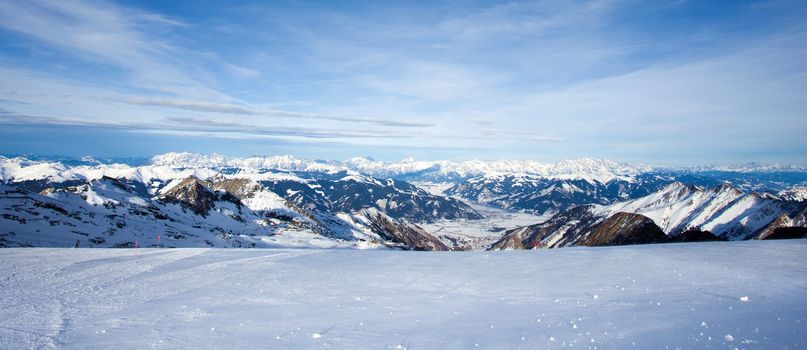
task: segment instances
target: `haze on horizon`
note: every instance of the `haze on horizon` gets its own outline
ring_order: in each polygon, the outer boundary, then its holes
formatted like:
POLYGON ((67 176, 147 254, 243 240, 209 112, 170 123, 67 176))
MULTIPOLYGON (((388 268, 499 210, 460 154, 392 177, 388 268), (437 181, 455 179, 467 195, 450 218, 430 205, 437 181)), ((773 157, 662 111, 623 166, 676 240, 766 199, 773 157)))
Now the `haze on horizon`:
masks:
POLYGON ((288 154, 306 158, 343 159, 358 155, 393 161, 409 156, 419 159, 530 159, 542 161, 587 157, 657 165, 757 162, 807 165, 807 22, 807 5, 800 1, 673 1, 399 2, 282 2, 244 1, 234 5, 212 2, 0 1, 0 154, 36 153, 75 156, 146 156, 174 150, 234 156, 288 154))

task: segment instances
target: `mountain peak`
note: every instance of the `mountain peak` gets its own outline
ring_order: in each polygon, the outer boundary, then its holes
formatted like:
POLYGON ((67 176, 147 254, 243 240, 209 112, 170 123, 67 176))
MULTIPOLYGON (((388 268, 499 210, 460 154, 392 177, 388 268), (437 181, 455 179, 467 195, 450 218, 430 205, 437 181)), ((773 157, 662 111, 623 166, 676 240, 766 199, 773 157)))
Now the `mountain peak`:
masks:
POLYGON ((193 176, 186 177, 188 178, 174 180, 175 185, 169 184, 170 187, 161 192, 160 199, 165 201, 179 204, 192 210, 199 215, 204 216, 211 210, 217 197, 213 191, 208 187, 208 183, 193 176))
POLYGON ((667 240, 666 234, 657 226, 653 220, 643 215, 634 213, 618 212, 608 218, 597 226, 595 230, 581 241, 579 245, 592 246, 618 245, 635 244, 660 243, 667 240))

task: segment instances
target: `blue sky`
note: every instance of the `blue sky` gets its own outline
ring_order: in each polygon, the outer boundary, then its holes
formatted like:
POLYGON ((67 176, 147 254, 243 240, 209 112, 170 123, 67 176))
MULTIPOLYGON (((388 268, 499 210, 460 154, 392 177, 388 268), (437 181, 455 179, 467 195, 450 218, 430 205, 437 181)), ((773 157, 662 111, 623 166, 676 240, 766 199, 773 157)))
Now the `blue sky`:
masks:
POLYGON ((534 2, 404 1, 245 2, 163 1, 0 1, 0 153, 118 156, 143 156, 170 151, 188 151, 229 155, 288 154, 309 158, 340 159, 358 155, 393 160, 409 156, 421 159, 530 159, 548 161, 568 158, 593 157, 660 165, 684 165, 755 161, 807 165, 807 3, 795 1, 540 1, 534 2))

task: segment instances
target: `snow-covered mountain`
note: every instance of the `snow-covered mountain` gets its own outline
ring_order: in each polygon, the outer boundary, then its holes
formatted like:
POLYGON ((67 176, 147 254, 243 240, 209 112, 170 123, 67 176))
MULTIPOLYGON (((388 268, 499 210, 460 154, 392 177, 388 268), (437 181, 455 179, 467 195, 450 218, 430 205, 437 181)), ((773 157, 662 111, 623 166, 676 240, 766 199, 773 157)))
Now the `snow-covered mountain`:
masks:
POLYGON ((730 240, 762 239, 768 237, 777 229, 788 227, 807 227, 803 219, 807 203, 792 200, 765 193, 750 192, 746 193, 728 184, 707 188, 674 182, 644 197, 607 205, 583 205, 561 212, 545 222, 507 231, 500 240, 492 245, 490 249, 526 249, 538 247, 550 248, 579 245, 602 245, 621 244, 619 240, 629 236, 634 243, 649 241, 662 242, 657 233, 661 232, 674 241, 685 241, 700 237, 700 240, 711 238, 730 240), (703 232, 708 234, 700 235, 694 232, 703 232))
POLYGON ((216 169, 201 167, 173 167, 153 164, 140 166, 133 166, 118 163, 110 164, 99 164, 70 166, 58 161, 34 161, 23 158, 10 158, 0 157, 0 180, 6 183, 32 183, 36 182, 49 183, 76 181, 84 182, 101 179, 105 176, 112 178, 123 178, 156 187, 172 179, 183 178, 190 176, 201 178, 206 178, 214 176, 219 173, 216 169))
POLYGON ((618 178, 605 182, 582 179, 553 179, 531 175, 487 175, 464 180, 445 190, 446 194, 505 209, 536 213, 540 215, 553 214, 583 204, 608 204, 650 194, 670 182, 673 178, 649 174, 642 174, 627 178, 618 178))
POLYGON ((779 197, 787 200, 798 201, 807 201, 807 187, 803 186, 798 186, 779 192, 779 197))
MULTIPOLYGON (((3 179, 14 177, 21 179, 33 175, 15 173, 14 167, 39 165, 39 170, 29 169, 39 176, 65 171, 57 165, 67 165, 79 174, 94 168, 120 168, 122 163, 134 167, 151 166, 157 168, 190 169, 197 168, 220 169, 226 168, 249 169, 267 169, 294 172, 308 172, 331 173, 350 170, 374 177, 424 181, 454 181, 483 176, 489 177, 507 175, 529 176, 550 179, 570 179, 604 183, 616 180, 629 181, 641 174, 656 173, 708 174, 711 178, 719 174, 740 174, 745 177, 758 173, 778 174, 807 173, 806 167, 749 163, 734 165, 716 165, 692 167, 657 167, 622 163, 604 159, 581 158, 550 163, 527 160, 474 160, 458 162, 445 160, 423 161, 408 158, 395 162, 378 161, 371 158, 357 157, 343 161, 302 159, 289 155, 273 156, 227 157, 215 154, 200 154, 184 152, 172 152, 154 156, 148 160, 137 158, 122 158, 100 159, 85 156, 80 159, 37 157, 23 157, 9 158, 0 156, 1 171, 11 171, 7 174, 0 174, 3 179)), ((807 181, 802 175, 794 178, 781 178, 783 182, 807 181)), ((717 176, 717 181, 724 182, 728 179, 717 176)), ((736 186, 744 187, 739 183, 730 181, 736 186)))
POLYGON ((390 179, 383 180, 359 174, 351 174, 347 172, 340 172, 328 177, 307 177, 306 179, 276 178, 261 180, 262 184, 297 205, 311 210, 328 211, 353 212, 364 208, 373 207, 393 217, 416 222, 432 222, 436 220, 473 219, 481 218, 480 214, 463 202, 456 199, 431 194, 424 190, 407 182, 390 179))
POLYGON ((697 172, 711 171, 732 172, 740 172, 744 173, 757 172, 803 172, 807 171, 807 168, 802 166, 774 164, 765 164, 757 162, 748 162, 746 163, 723 165, 710 165, 691 167, 685 167, 677 169, 679 170, 689 170, 697 172))
POLYGON ((572 178, 550 178, 534 175, 504 174, 484 175, 457 181, 445 190, 446 194, 504 209, 535 213, 541 215, 554 214, 578 205, 589 204, 607 205, 648 195, 675 181, 703 187, 718 187, 724 184, 728 184, 743 192, 757 192, 761 194, 775 194, 795 200, 804 200, 807 196, 807 172, 789 171, 730 172, 709 170, 700 172, 689 170, 653 170, 649 172, 620 177, 613 177, 606 181, 599 181, 584 177, 572 178))
POLYGON ((410 221, 429 222, 441 219, 474 219, 482 217, 466 204, 455 199, 434 195, 403 181, 378 179, 347 170, 291 172, 251 168, 176 167, 164 164, 132 167, 120 164, 100 164, 69 166, 56 162, 37 162, 19 158, 0 159, 4 194, 0 200, 0 232, 3 246, 28 245, 71 245, 77 240, 91 246, 126 246, 141 242, 152 244, 161 231, 164 244, 176 246, 297 246, 313 239, 316 245, 337 246, 389 246, 407 249, 442 249, 446 246, 420 244, 435 239, 410 221))
POLYGON ((169 153, 152 157, 152 165, 179 168, 192 168, 196 167, 219 168, 271 169, 295 172, 323 172, 330 173, 351 170, 375 177, 441 181, 463 179, 483 175, 514 174, 535 176, 554 179, 579 179, 604 183, 616 179, 628 179, 635 175, 650 171, 651 167, 630 165, 607 160, 586 158, 574 160, 565 160, 553 163, 545 163, 534 161, 521 161, 503 160, 489 161, 475 160, 462 162, 444 161, 417 161, 410 158, 395 162, 386 162, 360 157, 352 158, 342 162, 298 159, 291 156, 261 156, 242 158, 230 158, 217 155, 204 155, 189 153, 169 153))
POLYGON ((415 225, 395 219, 374 208, 360 210, 353 213, 309 211, 296 206, 252 180, 219 178, 204 180, 192 176, 171 181, 152 196, 142 183, 106 177, 80 185, 45 189, 40 194, 11 185, 3 185, 0 192, 0 246, 68 246, 131 247, 135 246, 232 247, 310 246, 335 247, 397 247, 405 249, 446 249, 435 238, 415 225))
POLYGON ((707 189, 675 182, 651 195, 634 200, 615 204, 601 209, 601 213, 610 214, 618 212, 630 212, 639 213, 650 218, 670 235, 674 236, 691 229, 709 231, 721 237, 734 240, 751 238, 760 230, 781 214, 795 213, 804 206, 800 203, 782 199, 769 194, 753 192, 745 193, 734 187, 726 184, 716 187, 707 189))
POLYGON ((769 172, 663 171, 604 160, 582 159, 547 164, 529 161, 416 161, 411 159, 390 163, 359 157, 342 162, 298 159, 290 156, 236 158, 186 153, 169 153, 153 157, 147 164, 133 165, 110 163, 89 158, 71 162, 0 157, 0 176, 5 194, 0 199, 0 233, 3 245, 71 245, 75 240, 101 246, 128 245, 161 232, 178 246, 393 246, 408 249, 467 249, 453 235, 429 233, 421 227, 428 227, 436 233, 450 222, 459 227, 484 217, 473 207, 482 204, 512 212, 523 212, 554 217, 544 223, 513 229, 526 222, 488 228, 505 234, 496 246, 500 248, 641 242, 651 230, 648 219, 668 236, 684 241, 702 236, 693 230, 709 231, 725 239, 745 239, 753 237, 776 237, 789 227, 799 224, 807 187, 790 185, 807 183, 807 172, 769 172), (607 227, 636 227, 636 233, 606 230, 590 238, 586 237, 610 218, 615 224, 607 227), (433 180, 450 181, 442 184, 425 183, 433 180), (403 179, 417 180, 420 187, 403 179))

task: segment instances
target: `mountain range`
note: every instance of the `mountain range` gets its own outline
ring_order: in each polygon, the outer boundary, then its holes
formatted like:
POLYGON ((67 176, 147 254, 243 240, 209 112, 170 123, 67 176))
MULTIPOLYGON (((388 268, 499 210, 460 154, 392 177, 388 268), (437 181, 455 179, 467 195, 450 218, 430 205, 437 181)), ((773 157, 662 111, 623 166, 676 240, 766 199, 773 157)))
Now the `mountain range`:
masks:
POLYGON ((605 245, 703 240, 733 240, 801 237, 804 233, 807 198, 807 170, 799 167, 747 164, 733 167, 661 168, 594 159, 569 160, 552 163, 529 161, 416 161, 411 159, 390 163, 356 157, 342 162, 298 159, 290 156, 234 158, 186 153, 167 153, 146 161, 106 162, 90 158, 58 160, 0 157, 0 246, 77 246, 128 247, 134 246, 291 247, 340 247, 412 249, 419 250, 552 248, 579 245, 605 245), (475 225, 486 220, 494 224, 472 246, 434 227, 475 225), (524 226, 490 217, 488 208, 535 218, 531 224, 524 226))

